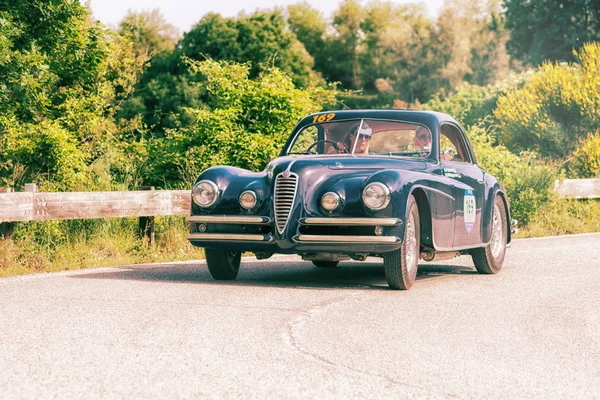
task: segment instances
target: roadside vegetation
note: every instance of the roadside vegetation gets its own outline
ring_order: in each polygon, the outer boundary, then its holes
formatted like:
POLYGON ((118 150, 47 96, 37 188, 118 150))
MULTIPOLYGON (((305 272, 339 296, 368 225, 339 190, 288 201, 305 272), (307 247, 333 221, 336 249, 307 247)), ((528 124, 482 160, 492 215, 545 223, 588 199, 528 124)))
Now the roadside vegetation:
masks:
MULTIPOLYGON (((594 2, 583 2, 577 9, 561 9, 559 0, 474 0, 467 2, 448 0, 436 19, 430 19, 422 6, 345 0, 329 19, 305 3, 226 18, 216 14, 200 15, 198 23, 182 35, 164 20, 159 11, 129 12, 115 30, 92 19, 90 11, 77 0, 25 2, 9 0, 0 11, 0 186, 21 190, 25 183, 36 182, 41 191, 134 190, 145 184, 161 189, 188 189, 196 176, 205 167, 226 164, 260 171, 279 151, 292 127, 304 115, 325 109, 354 108, 411 108, 444 111, 458 119, 468 132, 479 162, 504 183, 523 237, 600 231, 600 201, 558 199, 553 190, 556 179, 600 177, 600 20, 588 17, 600 14, 594 2)), ((157 218, 156 246, 137 238, 137 220, 127 219, 16 223, 14 237, 0 240, 0 276, 87 267, 202 258, 185 240, 186 228, 183 218, 157 218)))

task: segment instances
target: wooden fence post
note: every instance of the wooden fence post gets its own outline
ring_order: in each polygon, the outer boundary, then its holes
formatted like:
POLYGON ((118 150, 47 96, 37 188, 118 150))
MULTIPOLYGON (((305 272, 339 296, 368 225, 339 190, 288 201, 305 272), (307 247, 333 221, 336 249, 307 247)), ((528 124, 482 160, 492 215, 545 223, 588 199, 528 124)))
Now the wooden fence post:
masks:
MULTIPOLYGON (((3 222, 5 223, 0 223, 0 239, 12 239, 14 234, 14 224, 11 222, 3 222)), ((14 190, 11 188, 0 188, 0 193, 12 193, 14 190)))
MULTIPOLYGON (((138 233, 141 238, 148 237, 150 246, 154 246, 155 242, 155 216, 140 216, 139 219, 139 229, 138 233)), ((153 191, 155 186, 142 186, 139 190, 149 190, 153 191)))

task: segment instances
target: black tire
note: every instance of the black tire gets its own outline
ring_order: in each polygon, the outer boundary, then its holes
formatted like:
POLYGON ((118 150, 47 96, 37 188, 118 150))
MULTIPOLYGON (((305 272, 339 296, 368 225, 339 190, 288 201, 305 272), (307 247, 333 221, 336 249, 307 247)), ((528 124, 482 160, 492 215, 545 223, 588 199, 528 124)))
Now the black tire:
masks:
POLYGON ((312 262, 316 267, 321 268, 335 268, 339 263, 339 261, 312 261, 312 262))
POLYGON ((384 253, 384 267, 386 279, 391 289, 406 290, 410 289, 416 279, 419 258, 420 246, 420 223, 418 209, 416 202, 412 195, 408 198, 407 209, 407 216, 405 224, 405 231, 401 248, 392 252, 384 253))
POLYGON ((478 272, 482 274, 496 274, 501 270, 505 256, 507 241, 507 226, 506 209, 503 200, 497 195, 494 202, 494 208, 492 212, 492 237, 489 244, 482 248, 478 248, 471 251, 471 255, 475 266, 478 272), (498 223, 502 232, 498 232, 498 225, 498 223))
POLYGON ((205 249, 206 260, 210 274, 216 280, 234 280, 237 276, 239 271, 241 260, 241 251, 232 251, 216 249, 205 249))

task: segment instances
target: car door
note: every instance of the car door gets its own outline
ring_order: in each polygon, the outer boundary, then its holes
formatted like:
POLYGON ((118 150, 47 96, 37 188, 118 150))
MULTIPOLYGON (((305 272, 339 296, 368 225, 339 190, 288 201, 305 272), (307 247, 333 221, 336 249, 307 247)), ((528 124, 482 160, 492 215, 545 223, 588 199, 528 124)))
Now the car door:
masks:
POLYGON ((481 226, 483 205, 485 193, 484 173, 474 162, 472 154, 464 133, 460 127, 452 123, 443 123, 440 128, 440 163, 443 175, 457 181, 455 188, 455 215, 453 249, 459 249, 473 247, 483 244, 481 226))

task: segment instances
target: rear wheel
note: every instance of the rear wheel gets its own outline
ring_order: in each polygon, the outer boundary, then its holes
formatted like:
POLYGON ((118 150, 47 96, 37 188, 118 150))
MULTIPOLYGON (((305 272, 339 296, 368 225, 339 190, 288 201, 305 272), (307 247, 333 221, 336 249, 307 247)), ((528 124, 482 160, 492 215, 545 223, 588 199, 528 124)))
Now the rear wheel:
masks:
POLYGON ((339 263, 339 261, 312 261, 312 262, 316 267, 321 268, 332 268, 336 267, 339 263))
POLYGON ((206 260, 210 274, 216 280, 234 280, 238 274, 241 261, 241 251, 234 251, 215 249, 205 249, 206 260))
POLYGON ((507 226, 506 209, 503 200, 498 196, 496 196, 492 216, 492 233, 490 243, 485 247, 472 250, 471 253, 474 264, 478 272, 482 274, 497 274, 501 269, 505 256, 507 241, 507 226))
POLYGON ((413 284, 416 278, 418 266, 420 243, 420 223, 417 205, 412 194, 409 198, 407 206, 408 211, 406 221, 404 236, 401 248, 398 250, 384 254, 384 264, 385 276, 391 289, 408 290, 413 284))

